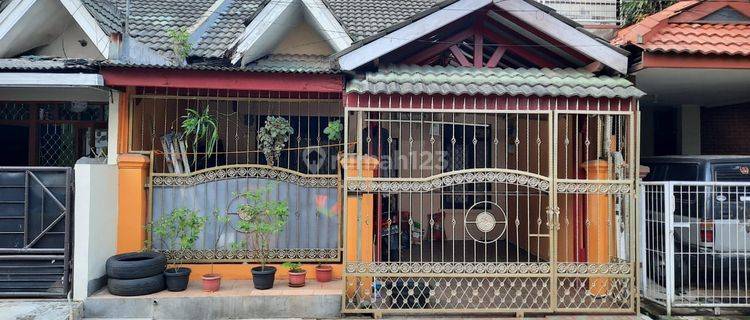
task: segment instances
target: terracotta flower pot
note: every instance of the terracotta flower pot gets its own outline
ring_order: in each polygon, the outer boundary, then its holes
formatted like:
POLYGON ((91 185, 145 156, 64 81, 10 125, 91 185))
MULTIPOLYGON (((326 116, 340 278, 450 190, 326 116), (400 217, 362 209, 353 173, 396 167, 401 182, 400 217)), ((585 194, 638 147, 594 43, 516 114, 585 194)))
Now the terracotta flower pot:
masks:
POLYGON ((332 267, 328 265, 319 265, 315 267, 316 275, 316 280, 319 282, 328 282, 332 280, 332 267))
POLYGON ((297 272, 289 271, 289 286, 292 287, 301 287, 305 286, 306 276, 306 270, 301 270, 301 272, 297 272))
POLYGON ((219 290, 221 285, 221 275, 217 274, 206 274, 202 275, 202 283, 203 291, 206 292, 215 292, 219 290))

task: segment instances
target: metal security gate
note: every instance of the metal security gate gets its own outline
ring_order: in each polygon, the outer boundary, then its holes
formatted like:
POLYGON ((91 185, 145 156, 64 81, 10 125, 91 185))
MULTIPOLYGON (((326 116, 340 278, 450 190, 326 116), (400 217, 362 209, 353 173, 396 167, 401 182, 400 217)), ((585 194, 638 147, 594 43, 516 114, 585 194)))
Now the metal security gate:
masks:
MULTIPOLYGON (((389 108, 368 99, 366 105, 348 105, 344 138, 354 147, 345 151, 345 224, 345 285, 342 311, 349 313, 538 313, 571 312, 632 313, 636 307, 633 234, 634 140, 633 116, 630 105, 593 112, 552 110, 554 100, 526 99, 527 107, 514 110, 489 109, 486 100, 483 108, 467 108, 467 99, 461 97, 463 108, 459 110, 389 109, 390 105, 404 105, 386 98, 389 108)), ((482 105, 481 99, 473 99, 474 106, 482 105)))
POLYGON ((641 258, 644 266, 642 270, 642 294, 644 298, 664 306, 669 315, 674 308, 712 308, 718 313, 719 308, 750 308, 750 280, 748 276, 750 257, 750 183, 729 181, 745 179, 749 171, 745 165, 726 164, 714 169, 717 177, 726 182, 647 182, 640 185, 641 227, 641 258))
POLYGON ((70 288, 71 227, 72 187, 72 168, 36 167, 0 167, 0 297, 51 297, 62 298, 66 296, 70 288))

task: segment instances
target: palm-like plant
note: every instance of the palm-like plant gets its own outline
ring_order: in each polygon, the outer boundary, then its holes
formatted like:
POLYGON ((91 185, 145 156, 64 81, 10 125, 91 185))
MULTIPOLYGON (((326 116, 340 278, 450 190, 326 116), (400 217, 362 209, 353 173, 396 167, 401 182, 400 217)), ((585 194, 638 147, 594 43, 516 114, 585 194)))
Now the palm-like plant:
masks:
MULTIPOLYGON (((206 140, 206 150, 205 154, 206 158, 210 157, 213 153, 214 148, 217 143, 219 138, 218 125, 216 119, 210 112, 210 107, 207 106, 202 112, 195 109, 187 109, 187 115, 182 117, 183 120, 181 126, 184 131, 185 136, 193 136, 192 140, 193 152, 197 152, 198 148, 199 142, 204 139, 206 140)), ((193 163, 196 163, 198 157, 197 154, 193 159, 193 163)))

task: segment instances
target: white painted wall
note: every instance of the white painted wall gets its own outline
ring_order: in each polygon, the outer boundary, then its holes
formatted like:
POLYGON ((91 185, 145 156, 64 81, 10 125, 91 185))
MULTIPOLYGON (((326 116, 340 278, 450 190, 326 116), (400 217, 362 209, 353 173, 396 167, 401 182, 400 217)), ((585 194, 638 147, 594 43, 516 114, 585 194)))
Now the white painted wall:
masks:
POLYGON ((117 208, 117 165, 104 165, 76 164, 75 169, 75 198, 74 217, 75 225, 74 234, 73 277, 73 299, 82 301, 106 283, 105 264, 107 258, 115 254, 116 250, 117 208))
POLYGON ((101 60, 104 58, 92 41, 71 17, 68 29, 66 30, 55 39, 48 44, 37 49, 33 53, 36 55, 58 57, 66 57, 85 58, 101 60), (81 41, 85 41, 86 46, 81 45, 81 41))

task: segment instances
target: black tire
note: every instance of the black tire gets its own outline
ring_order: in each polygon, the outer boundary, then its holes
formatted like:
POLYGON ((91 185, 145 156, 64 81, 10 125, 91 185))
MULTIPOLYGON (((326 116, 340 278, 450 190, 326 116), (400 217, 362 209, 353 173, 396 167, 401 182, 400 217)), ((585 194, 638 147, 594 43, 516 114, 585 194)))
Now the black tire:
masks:
POLYGON ((165 280, 163 274, 160 274, 149 277, 140 279, 114 279, 112 278, 108 279, 108 289, 111 294, 119 296, 136 296, 150 294, 162 291, 165 289, 165 280))
POLYGON ((116 255, 109 258, 106 262, 106 273, 109 278, 120 279, 140 279, 162 274, 166 268, 166 258, 163 254, 154 252, 135 252, 116 255))

